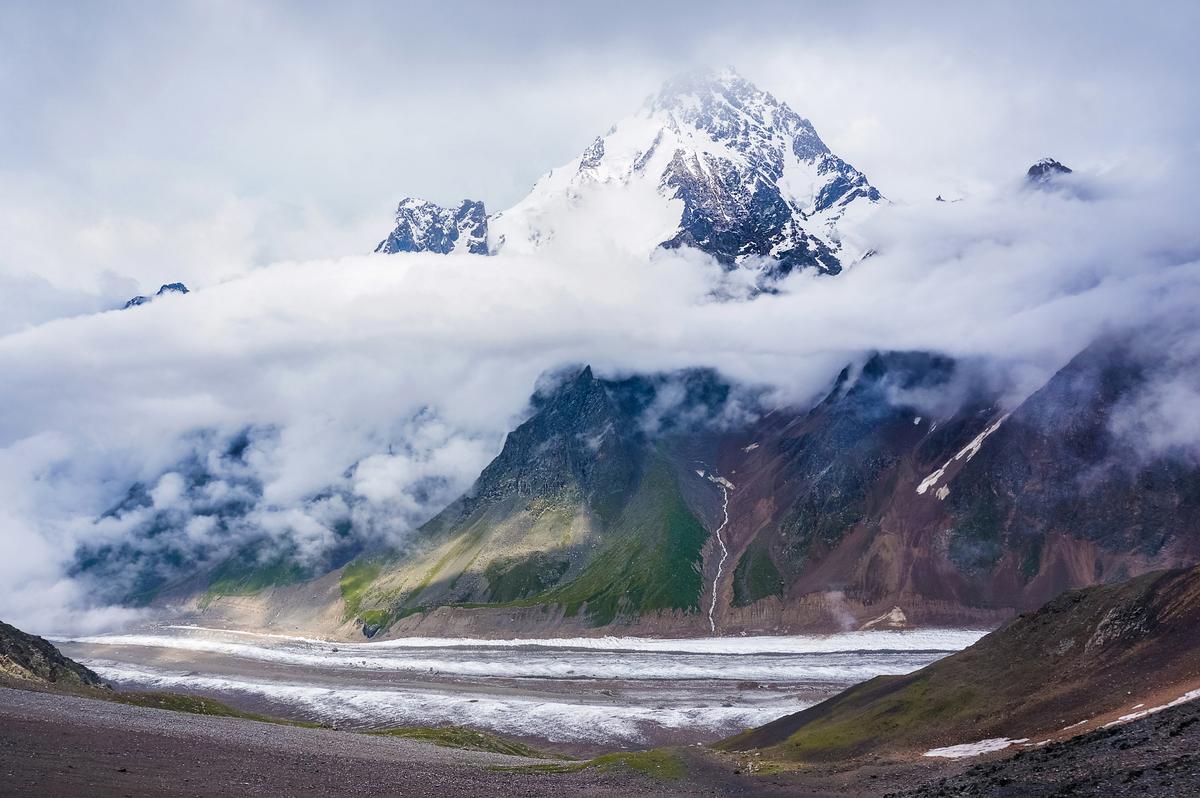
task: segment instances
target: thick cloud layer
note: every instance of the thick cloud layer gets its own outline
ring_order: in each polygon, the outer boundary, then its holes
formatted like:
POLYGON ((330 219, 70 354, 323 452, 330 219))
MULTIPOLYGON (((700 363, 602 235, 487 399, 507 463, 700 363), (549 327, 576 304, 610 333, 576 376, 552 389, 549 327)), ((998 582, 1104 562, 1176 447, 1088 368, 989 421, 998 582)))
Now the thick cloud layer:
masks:
MULTIPOLYGON (((78 547, 118 546, 162 519, 217 562, 250 536, 268 536, 288 558, 315 562, 346 541, 395 541, 467 487, 525 411, 539 374, 584 361, 605 374, 711 366, 735 381, 771 386, 778 401, 808 402, 848 360, 869 349, 929 349, 981 360, 1016 401, 1104 331, 1171 318, 1181 320, 1161 345, 1169 352, 1197 352, 1191 310, 1200 303, 1200 236, 1195 227, 1194 176, 1180 166, 1078 175, 1087 191, 1044 192, 1012 185, 956 203, 927 202, 887 207, 871 223, 879 253, 835 278, 794 275, 780 294, 745 302, 713 302, 713 289, 724 279, 719 266, 695 252, 660 252, 647 262, 612 247, 602 231, 564 217, 556 245, 537 257, 404 255, 280 262, 183 296, 170 295, 138 308, 53 321, 0 338, 0 616, 44 631, 105 627, 128 613, 106 609, 106 594, 69 576, 78 547)), ((1163 392, 1146 397, 1149 446, 1196 446, 1199 426, 1166 424, 1178 407, 1195 406, 1195 384, 1174 371, 1163 392)))
POLYGON ((582 12, 570 3, 418 2, 299 3, 276 0, 152 3, 5 3, 0 11, 0 218, 0 331, 112 306, 174 280, 207 287, 271 262, 367 253, 389 228, 389 212, 403 195, 450 203, 472 196, 497 211, 520 199, 541 172, 570 160, 672 74, 688 67, 728 63, 811 119, 833 150, 866 173, 889 198, 912 201, 996 186, 1037 158, 1052 154, 1077 167, 1100 169, 1124 162, 1151 164, 1167 153, 1193 159, 1200 128, 1192 77, 1200 72, 1200 51, 1193 45, 1200 5, 1183 0, 1132 10, 1128 3, 1079 0, 1037 6, 1002 2, 897 4, 892 2, 614 2, 582 12))

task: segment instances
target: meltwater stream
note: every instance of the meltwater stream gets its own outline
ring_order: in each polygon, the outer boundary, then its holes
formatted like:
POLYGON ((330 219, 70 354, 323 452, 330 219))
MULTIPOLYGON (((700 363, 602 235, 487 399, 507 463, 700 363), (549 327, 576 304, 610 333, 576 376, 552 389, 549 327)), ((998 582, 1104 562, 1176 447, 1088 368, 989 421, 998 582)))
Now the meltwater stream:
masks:
POLYGON ((852 684, 878 675, 909 672, 976 641, 984 632, 967 630, 875 631, 816 636, 662 639, 621 637, 493 640, 414 638, 365 643, 351 643, 167 625, 141 634, 104 635, 59 642, 64 651, 124 689, 155 689, 206 694, 246 709, 351 728, 459 724, 566 745, 619 747, 710 741, 802 709, 852 684))
POLYGON ((728 504, 729 500, 729 490, 733 487, 727 481, 720 478, 709 477, 717 482, 722 492, 722 505, 723 519, 721 524, 715 531, 714 535, 720 547, 721 552, 711 590, 712 595, 708 616, 711 630, 715 635, 716 629, 715 614, 720 581, 725 563, 728 558, 728 550, 722 536, 722 532, 728 524, 729 520, 728 504))

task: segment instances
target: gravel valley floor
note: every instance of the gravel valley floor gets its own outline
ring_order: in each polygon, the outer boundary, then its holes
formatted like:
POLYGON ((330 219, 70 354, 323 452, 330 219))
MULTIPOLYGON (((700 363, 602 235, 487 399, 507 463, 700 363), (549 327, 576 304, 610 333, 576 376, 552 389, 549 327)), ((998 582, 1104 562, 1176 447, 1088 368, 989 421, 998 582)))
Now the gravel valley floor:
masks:
POLYGON ((538 764, 538 760, 439 747, 426 743, 340 731, 294 727, 233 718, 199 716, 52 693, 0 688, 0 796, 123 798, 237 796, 389 796, 454 798, 458 796, 594 797, 609 796, 791 796, 795 798, 847 798, 854 796, 1045 798, 1052 796, 1149 796, 1163 798, 1200 793, 1200 702, 1190 702, 1138 720, 1040 748, 960 762, 859 763, 843 769, 748 776, 743 763, 698 749, 679 748, 687 774, 678 779, 658 779, 627 771, 587 771, 555 774, 510 772, 502 768, 538 764))
POLYGON ((585 796, 782 795, 778 787, 753 783, 703 761, 689 763, 689 777, 674 781, 656 780, 633 773, 588 771, 568 774, 535 774, 499 772, 492 768, 531 764, 528 759, 444 748, 423 743, 330 730, 298 728, 230 718, 203 717, 55 694, 0 688, 0 794, 7 796, 97 796, 331 796, 585 796))

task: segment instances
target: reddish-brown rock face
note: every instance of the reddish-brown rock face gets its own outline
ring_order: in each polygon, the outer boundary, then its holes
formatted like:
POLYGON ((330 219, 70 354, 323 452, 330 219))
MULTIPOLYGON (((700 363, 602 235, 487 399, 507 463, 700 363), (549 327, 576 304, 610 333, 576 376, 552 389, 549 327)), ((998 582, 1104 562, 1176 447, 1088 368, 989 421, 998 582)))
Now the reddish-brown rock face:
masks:
POLYGON ((1131 347, 1106 342, 1087 349, 1016 409, 1005 410, 984 393, 969 392, 954 413, 925 413, 902 398, 951 386, 955 366, 943 359, 918 355, 875 356, 852 382, 846 374, 828 398, 809 413, 771 414, 752 430, 723 443, 720 470, 734 481, 727 538, 736 563, 720 586, 726 628, 770 631, 835 625, 858 626, 898 605, 910 624, 982 623, 1038 606, 1065 589, 1124 578, 1152 569, 1200 562, 1200 472, 1188 458, 1167 454, 1146 457, 1113 430, 1113 415, 1152 378, 1131 347))

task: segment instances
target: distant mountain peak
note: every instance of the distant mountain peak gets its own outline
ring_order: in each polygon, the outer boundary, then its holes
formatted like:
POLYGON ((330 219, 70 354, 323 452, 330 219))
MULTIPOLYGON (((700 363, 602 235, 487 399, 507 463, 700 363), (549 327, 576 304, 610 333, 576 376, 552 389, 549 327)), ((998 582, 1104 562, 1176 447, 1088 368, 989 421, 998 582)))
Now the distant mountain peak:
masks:
POLYGON ((567 219, 604 232, 626 251, 645 256, 659 248, 693 247, 711 255, 728 270, 743 266, 761 271, 760 283, 769 283, 799 268, 835 275, 871 248, 856 237, 855 228, 882 198, 863 174, 829 151, 811 123, 782 102, 728 68, 693 70, 671 78, 633 114, 593 140, 575 161, 546 173, 523 200, 505 211, 485 218, 481 205, 470 213, 466 230, 453 210, 417 201, 398 210, 396 231, 376 249, 382 252, 457 251, 465 235, 470 252, 535 251, 556 240, 567 219))
POLYGON ((148 303, 156 297, 171 293, 186 294, 190 291, 183 282, 173 282, 173 283, 163 284, 156 293, 152 296, 139 295, 132 298, 125 303, 122 309, 127 309, 148 303))
POLYGON ((721 68, 705 67, 679 73, 666 80, 659 89, 644 104, 649 110, 686 108, 704 100, 718 98, 739 104, 766 99, 775 100, 737 73, 733 67, 728 66, 721 68))
POLYGON ((830 150, 820 138, 812 124, 788 106, 742 77, 731 66, 720 69, 701 69, 681 74, 667 81, 656 95, 646 103, 648 113, 660 112, 670 115, 676 124, 692 126, 709 134, 717 141, 728 141, 741 151, 751 151, 754 157, 765 162, 777 161, 781 149, 791 149, 799 159, 811 159, 830 154, 830 150))
POLYGON ((1053 158, 1047 157, 1041 159, 1029 167, 1026 174, 1026 178, 1030 183, 1039 184, 1049 183, 1058 177, 1064 175, 1071 174, 1073 170, 1053 158))
POLYGON ((400 201, 395 214, 396 227, 375 249, 376 253, 392 254, 402 252, 431 252, 442 254, 465 252, 472 254, 487 254, 487 215, 483 202, 465 199, 456 207, 448 208, 426 200, 410 197, 400 201))

